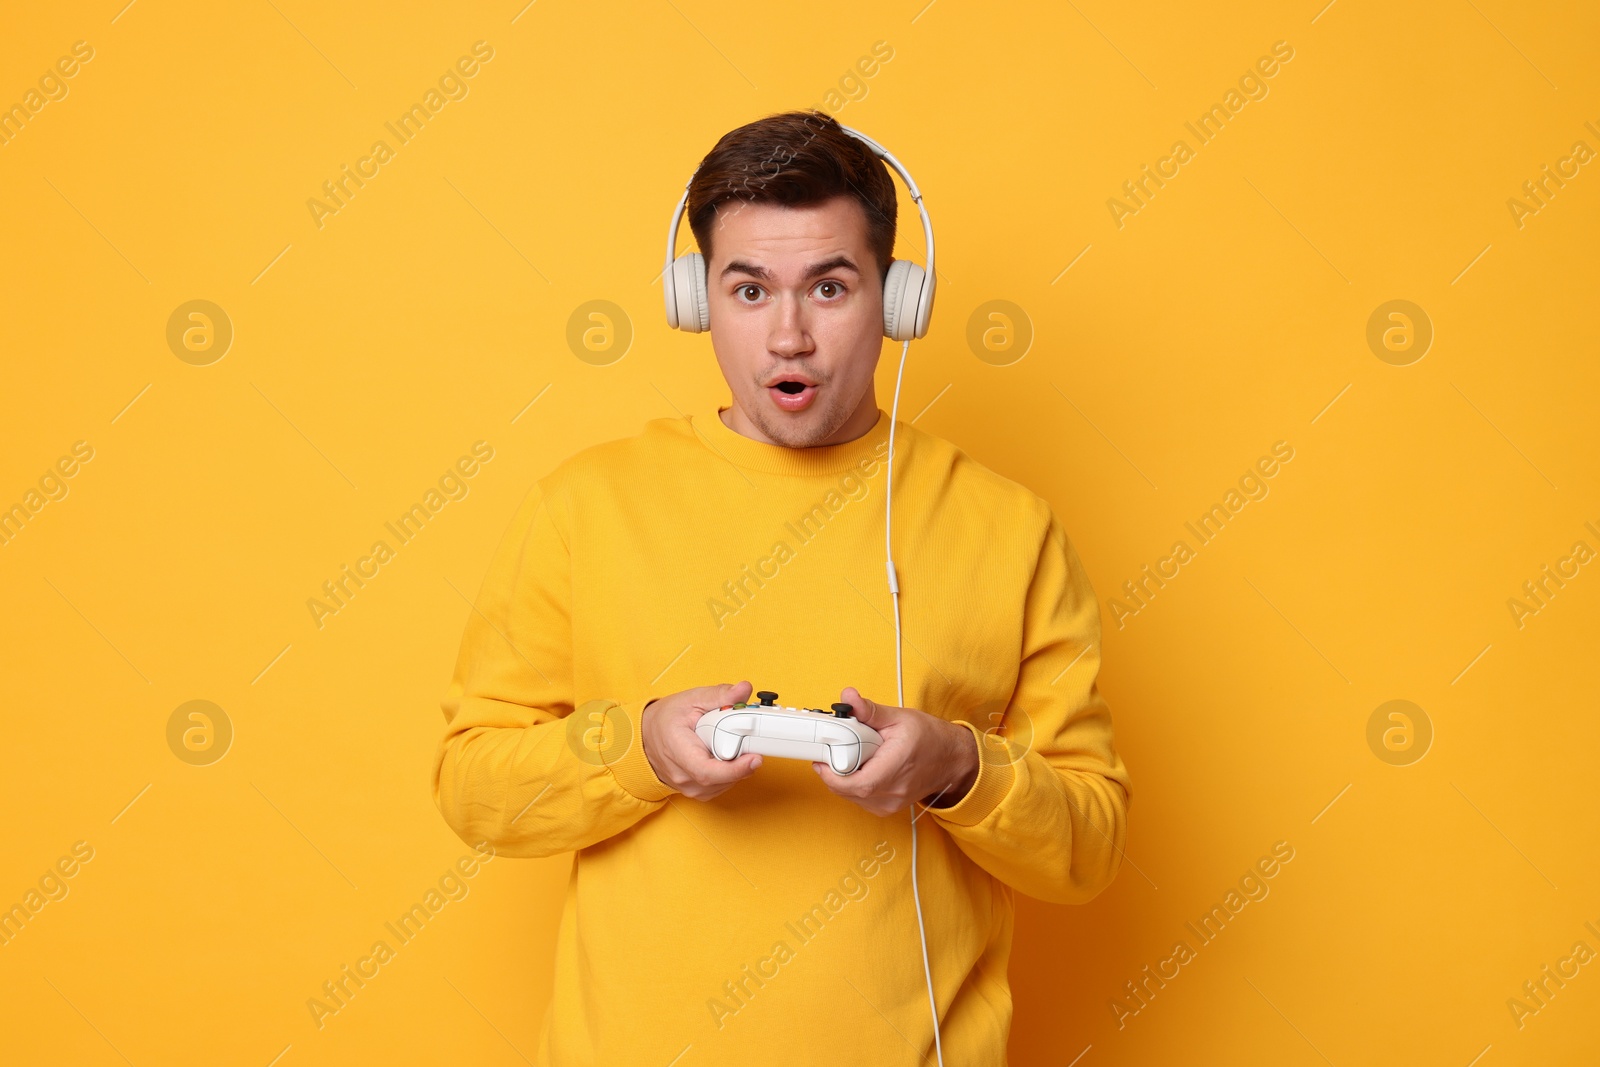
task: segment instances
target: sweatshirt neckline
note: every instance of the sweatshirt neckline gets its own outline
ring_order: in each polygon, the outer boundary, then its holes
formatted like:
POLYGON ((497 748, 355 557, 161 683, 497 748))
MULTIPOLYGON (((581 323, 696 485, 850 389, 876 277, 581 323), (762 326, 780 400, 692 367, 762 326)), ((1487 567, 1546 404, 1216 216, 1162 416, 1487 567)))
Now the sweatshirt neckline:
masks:
POLYGON ((715 453, 737 466, 766 473, 801 476, 839 473, 855 466, 888 440, 890 423, 888 415, 881 407, 877 408, 878 417, 872 428, 860 437, 839 444, 801 448, 795 448, 758 441, 741 434, 724 424, 720 414, 729 408, 725 405, 691 415, 690 420, 697 437, 715 453))

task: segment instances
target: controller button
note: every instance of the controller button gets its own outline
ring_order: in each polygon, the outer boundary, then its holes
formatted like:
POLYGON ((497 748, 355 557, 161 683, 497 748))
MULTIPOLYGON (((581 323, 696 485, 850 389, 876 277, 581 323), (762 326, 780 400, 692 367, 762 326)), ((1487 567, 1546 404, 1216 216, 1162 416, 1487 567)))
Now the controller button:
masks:
POLYGON ((840 718, 847 718, 853 716, 853 710, 852 706, 846 703, 835 703, 831 705, 834 716, 840 718))
POLYGON ((765 691, 761 691, 756 694, 762 706, 773 706, 778 696, 777 692, 765 691))

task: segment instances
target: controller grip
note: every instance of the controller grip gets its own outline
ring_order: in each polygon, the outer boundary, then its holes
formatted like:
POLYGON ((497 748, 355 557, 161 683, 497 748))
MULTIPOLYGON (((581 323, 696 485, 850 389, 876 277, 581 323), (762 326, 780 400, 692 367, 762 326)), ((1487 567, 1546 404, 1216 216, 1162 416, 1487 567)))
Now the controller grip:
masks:
POLYGON ((857 743, 843 744, 835 743, 829 746, 829 763, 834 772, 841 775, 848 775, 857 770, 861 763, 861 745, 857 743))
POLYGON ((719 727, 713 733, 711 749, 714 756, 719 760, 728 761, 734 760, 739 756, 743 741, 742 735, 719 727))

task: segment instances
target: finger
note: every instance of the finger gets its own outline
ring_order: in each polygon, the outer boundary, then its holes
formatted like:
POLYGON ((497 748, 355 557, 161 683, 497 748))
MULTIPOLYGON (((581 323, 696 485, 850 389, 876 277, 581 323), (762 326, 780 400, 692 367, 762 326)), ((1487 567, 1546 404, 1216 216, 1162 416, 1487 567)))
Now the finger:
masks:
POLYGON ((842 787, 846 779, 835 772, 825 763, 819 762, 813 762, 812 767, 827 788, 833 793, 848 797, 851 795, 842 787))
POLYGON ((894 797, 886 795, 858 795, 859 786, 851 784, 856 776, 839 776, 825 764, 813 763, 818 774, 835 794, 854 803, 872 814, 882 817, 896 813, 904 805, 894 797))
POLYGON ((743 680, 735 683, 724 683, 720 685, 701 687, 695 691, 695 706, 706 711, 715 710, 725 706, 745 700, 751 693, 753 687, 749 680, 743 680))
POLYGON ((731 787, 731 783, 714 786, 704 786, 697 783, 692 783, 683 791, 685 795, 702 802, 708 802, 723 794, 731 787))
POLYGON ((894 719, 893 706, 880 704, 866 697, 855 687, 846 687, 842 692, 843 701, 852 705, 857 720, 876 729, 889 724, 894 719))
MULTIPOLYGON (((850 775, 839 775, 826 762, 813 762, 813 767, 826 786, 834 793, 851 798, 858 798, 864 795, 862 771, 858 771, 850 775)), ((865 792, 870 794, 870 785, 865 792)))
POLYGON ((894 779, 902 771, 904 764, 903 747, 891 743, 882 747, 849 775, 839 775, 825 762, 820 763, 821 773, 830 787, 848 794, 861 795, 871 795, 894 779))
POLYGON ((720 760, 697 744, 698 754, 683 762, 682 767, 703 785, 732 784, 750 776, 763 763, 763 756, 755 753, 744 754, 731 761, 720 760))

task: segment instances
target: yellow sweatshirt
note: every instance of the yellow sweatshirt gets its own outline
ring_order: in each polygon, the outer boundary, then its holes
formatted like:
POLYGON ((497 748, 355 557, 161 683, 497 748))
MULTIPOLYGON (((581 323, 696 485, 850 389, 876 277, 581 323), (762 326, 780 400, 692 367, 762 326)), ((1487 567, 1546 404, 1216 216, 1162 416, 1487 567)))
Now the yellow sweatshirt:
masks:
MULTIPOLYGON (((518 858, 575 853, 558 936, 553 997, 538 1040, 540 1067, 934 1062, 934 1038, 912 890, 911 810, 883 819, 830 792, 806 761, 767 757, 755 774, 708 803, 686 798, 658 780, 640 742, 639 716, 646 702, 694 687, 747 680, 791 706, 828 707, 849 684, 879 703, 896 704, 893 605, 884 572, 885 411, 861 439, 798 450, 747 439, 722 423, 718 410, 650 421, 640 434, 583 449, 531 487, 495 554, 467 626, 443 707, 448 724, 435 762, 435 802, 463 840, 518 858)), ((901 590, 905 705, 967 725, 982 756, 974 787, 952 807, 917 809, 918 882, 946 1067, 1003 1066, 1012 1010, 1008 971, 1016 890, 1045 902, 1087 902, 1115 877, 1124 845, 1129 781, 1096 680, 1101 656, 1098 602, 1073 547, 1044 499, 979 464, 950 443, 899 421, 895 431, 893 551, 901 590)))

